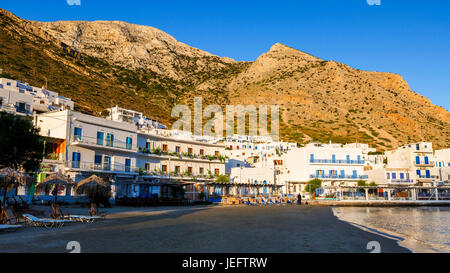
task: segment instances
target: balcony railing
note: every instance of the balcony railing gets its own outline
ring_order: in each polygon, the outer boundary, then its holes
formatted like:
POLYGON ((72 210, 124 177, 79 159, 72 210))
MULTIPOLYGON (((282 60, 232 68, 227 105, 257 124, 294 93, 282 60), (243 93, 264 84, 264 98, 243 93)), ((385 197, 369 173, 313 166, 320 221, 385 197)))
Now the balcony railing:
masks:
POLYGON ((417 166, 434 166, 435 164, 435 162, 433 161, 426 162, 422 161, 418 162, 413 163, 417 166))
POLYGON ((365 160, 339 160, 321 159, 310 159, 309 161, 310 163, 319 164, 346 164, 361 165, 365 164, 365 160))
POLYGON ((413 179, 391 179, 390 178, 389 183, 398 184, 413 184, 415 183, 413 179))
POLYGON ((353 179, 351 180, 358 179, 368 179, 368 175, 318 175, 314 174, 309 176, 311 177, 310 178, 328 179, 353 179))
POLYGON ((138 173, 139 169, 133 166, 128 166, 124 164, 109 164, 107 163, 99 164, 91 162, 75 161, 68 161, 65 163, 65 167, 68 168, 83 171, 92 171, 111 172, 134 173, 138 173))
POLYGON ((122 141, 106 139, 99 139, 91 137, 74 135, 73 144, 86 144, 92 146, 103 147, 108 148, 113 148, 132 151, 135 152, 138 150, 136 145, 127 143, 122 141))

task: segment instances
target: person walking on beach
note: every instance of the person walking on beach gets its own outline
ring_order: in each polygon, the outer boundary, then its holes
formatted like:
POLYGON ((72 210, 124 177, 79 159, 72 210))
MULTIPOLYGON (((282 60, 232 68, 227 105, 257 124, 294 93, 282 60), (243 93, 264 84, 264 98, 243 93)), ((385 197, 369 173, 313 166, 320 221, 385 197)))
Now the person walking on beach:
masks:
POLYGON ((301 194, 298 194, 297 201, 298 205, 301 205, 301 198, 302 200, 301 194))

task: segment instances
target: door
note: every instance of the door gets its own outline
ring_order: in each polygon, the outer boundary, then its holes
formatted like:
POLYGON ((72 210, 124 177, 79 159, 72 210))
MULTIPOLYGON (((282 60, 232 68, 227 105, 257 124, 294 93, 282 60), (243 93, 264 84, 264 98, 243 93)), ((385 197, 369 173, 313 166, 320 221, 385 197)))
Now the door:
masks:
POLYGON ((80 166, 81 154, 77 152, 73 152, 72 161, 72 168, 80 168, 80 166))
POLYGON ((104 159, 103 166, 103 170, 108 171, 112 170, 111 169, 111 157, 109 156, 105 156, 104 159))
POLYGON ((125 159, 125 172, 130 172, 131 170, 131 159, 125 159))

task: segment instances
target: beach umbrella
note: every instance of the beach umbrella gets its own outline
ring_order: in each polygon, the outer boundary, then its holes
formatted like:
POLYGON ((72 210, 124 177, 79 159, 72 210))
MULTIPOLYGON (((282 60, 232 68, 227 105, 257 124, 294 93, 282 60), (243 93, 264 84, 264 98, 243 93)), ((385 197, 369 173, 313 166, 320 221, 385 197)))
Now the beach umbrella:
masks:
POLYGON ((54 196, 55 196, 54 203, 52 206, 53 210, 53 214, 52 216, 55 220, 57 217, 56 209, 57 203, 58 191, 60 186, 64 186, 66 187, 70 185, 74 184, 74 181, 69 177, 65 175, 60 172, 56 173, 53 173, 49 175, 46 179, 40 182, 36 185, 36 189, 39 191, 45 190, 46 191, 51 191, 54 196))
POLYGON ((6 211, 6 199, 7 191, 17 185, 26 185, 28 175, 25 174, 9 167, 5 167, 7 168, 0 169, 0 186, 4 191, 2 205, 2 210, 0 218, 0 223, 5 223, 7 218, 6 211))
POLYGON ((77 184, 75 191, 78 194, 86 194, 90 198, 91 202, 91 208, 90 212, 91 216, 95 215, 95 211, 94 202, 96 198, 105 198, 110 196, 111 191, 111 187, 110 183, 105 181, 101 178, 95 175, 93 175, 88 178, 81 181, 77 184))

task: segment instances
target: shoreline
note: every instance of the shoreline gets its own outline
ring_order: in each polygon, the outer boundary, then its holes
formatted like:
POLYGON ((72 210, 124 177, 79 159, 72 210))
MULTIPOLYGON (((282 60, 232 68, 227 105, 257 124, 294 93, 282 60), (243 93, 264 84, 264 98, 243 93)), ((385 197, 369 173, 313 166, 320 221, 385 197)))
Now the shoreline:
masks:
MULTIPOLYGON (((0 252, 67 253, 65 247, 68 241, 80 241, 83 253, 96 253, 100 252, 123 253, 127 252, 136 253, 333 253, 368 253, 367 244, 372 241, 378 241, 381 246, 381 252, 396 253, 409 253, 408 249, 398 245, 395 240, 363 230, 337 218, 330 207, 318 206, 274 206, 252 207, 244 206, 207 206, 142 208, 116 207, 105 209, 108 213, 106 220, 92 224, 73 223, 58 229, 42 229, 26 227, 14 233, 0 233, 0 252)), ((86 208, 65 207, 73 213, 87 211, 86 208)))
MULTIPOLYGON (((332 210, 335 216, 340 220, 348 223, 368 232, 369 232, 395 240, 399 246, 407 249, 414 253, 445 253, 449 250, 444 250, 445 246, 440 245, 436 245, 427 241, 420 240, 406 233, 400 233, 391 229, 387 229, 370 223, 360 218, 356 219, 361 221, 357 222, 351 219, 355 217, 351 212, 342 212, 340 207, 333 207, 332 210)), ((376 208, 375 206, 370 208, 376 208)), ((347 207, 341 207, 344 208, 349 208, 347 207)))

